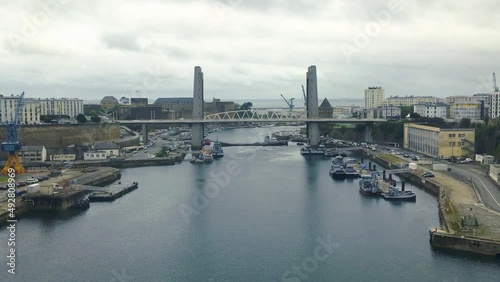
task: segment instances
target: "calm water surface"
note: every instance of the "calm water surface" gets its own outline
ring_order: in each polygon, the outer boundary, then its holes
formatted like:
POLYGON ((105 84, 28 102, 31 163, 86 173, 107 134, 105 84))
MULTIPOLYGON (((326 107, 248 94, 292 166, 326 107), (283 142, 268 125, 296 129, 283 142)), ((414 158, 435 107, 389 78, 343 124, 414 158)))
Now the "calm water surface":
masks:
MULTIPOLYGON (((367 198, 358 192, 356 181, 333 181, 328 174, 330 160, 326 158, 303 158, 298 152, 298 147, 294 145, 280 148, 225 148, 226 156, 209 165, 193 165, 188 162, 170 167, 149 167, 123 170, 122 181, 139 181, 140 188, 112 203, 92 203, 89 210, 61 215, 47 214, 30 216, 18 222, 18 263, 16 277, 6 274, 5 243, 2 248, 0 281, 106 281, 375 281, 498 281, 500 270, 498 262, 447 254, 430 250, 427 230, 438 225, 437 206, 435 197, 413 187, 418 196, 415 203, 393 203, 378 199, 367 198), (200 198, 200 194, 207 186, 210 198, 200 198), (316 259, 314 253, 318 249, 321 260, 316 259), (330 244, 328 253, 324 246, 330 244)), ((213 136, 227 142, 260 142, 266 134, 279 129, 273 128, 238 129, 219 132, 213 136)), ((0 235, 1 241, 6 242, 7 231, 2 228, 0 235)))

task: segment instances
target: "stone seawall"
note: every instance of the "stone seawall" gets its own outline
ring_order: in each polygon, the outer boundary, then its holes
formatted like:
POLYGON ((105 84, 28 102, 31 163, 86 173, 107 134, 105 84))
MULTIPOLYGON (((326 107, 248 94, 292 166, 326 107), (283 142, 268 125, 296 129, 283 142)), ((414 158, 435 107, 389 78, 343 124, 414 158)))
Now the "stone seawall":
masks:
POLYGON ((487 240, 479 238, 460 236, 462 237, 454 236, 445 233, 441 233, 430 230, 429 232, 430 238, 430 243, 432 247, 437 248, 441 248, 452 249, 467 252, 484 255, 490 256, 494 256, 500 259, 500 242, 491 240, 487 240))
MULTIPOLYGON (((119 124, 111 123, 101 123, 97 124, 91 123, 86 124, 58 124, 36 125, 22 125, 20 129, 19 136, 20 140, 23 145, 44 145, 47 149, 66 147, 70 145, 93 142, 102 142, 106 141, 110 142, 114 140, 120 139, 120 128, 119 124)), ((5 126, 0 126, 0 140, 6 140, 6 131, 5 126)))

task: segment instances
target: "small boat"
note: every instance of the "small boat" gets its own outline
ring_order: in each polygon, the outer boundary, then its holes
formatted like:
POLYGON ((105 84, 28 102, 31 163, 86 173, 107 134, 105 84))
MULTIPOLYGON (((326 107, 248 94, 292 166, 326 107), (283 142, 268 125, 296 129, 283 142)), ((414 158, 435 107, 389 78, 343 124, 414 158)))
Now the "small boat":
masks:
POLYGON ((210 163, 214 161, 214 156, 213 158, 212 154, 205 154, 204 157, 204 162, 206 163, 210 163))
POLYGON ((358 172, 351 166, 346 164, 344 170, 346 178, 351 179, 355 178, 359 178, 360 176, 358 172))
POLYGON ((198 156, 193 156, 190 162, 196 164, 205 163, 205 158, 203 154, 198 154, 198 156))
POLYGON ((298 142, 295 144, 300 145, 304 145, 304 143, 302 142, 298 142))
POLYGON ((359 188, 361 193, 368 196, 372 196, 380 194, 382 192, 379 187, 378 184, 378 179, 372 175, 366 174, 367 175, 362 175, 360 180, 359 181, 359 188))
POLYGON ((211 140, 207 138, 203 140, 203 145, 210 145, 211 144, 211 140))
POLYGON ((397 189, 396 187, 392 186, 393 187, 389 187, 389 189, 387 193, 381 193, 382 197, 387 200, 393 200, 408 201, 412 201, 416 200, 416 195, 414 192, 410 191, 406 191, 397 189))
POLYGON ((335 149, 327 148, 329 149, 324 150, 324 155, 329 157, 333 157, 339 155, 335 149))
POLYGON ((346 173, 342 166, 338 164, 333 164, 330 169, 329 174, 332 178, 338 180, 342 180, 346 179, 346 173))
POLYGON ((217 159, 218 158, 222 158, 224 156, 224 152, 222 148, 221 142, 217 141, 215 141, 212 150, 212 154, 213 158, 217 159))
POLYGON ((320 150, 319 148, 316 149, 311 147, 310 145, 306 145, 300 149, 300 154, 303 155, 323 155, 324 157, 324 150, 320 150))

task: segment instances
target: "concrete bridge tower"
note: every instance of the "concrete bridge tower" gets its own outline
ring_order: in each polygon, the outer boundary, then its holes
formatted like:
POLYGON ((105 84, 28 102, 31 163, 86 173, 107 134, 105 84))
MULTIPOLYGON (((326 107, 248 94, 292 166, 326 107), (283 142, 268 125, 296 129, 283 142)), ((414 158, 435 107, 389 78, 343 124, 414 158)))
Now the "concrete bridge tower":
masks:
MULTIPOLYGON (((306 96, 307 100, 306 104, 307 112, 307 119, 319 119, 318 99, 317 78, 316 70, 316 66, 309 66, 306 76, 306 96)), ((311 146, 318 146, 320 141, 319 123, 314 122, 307 122, 307 137, 309 138, 309 142, 311 146)))
MULTIPOLYGON (((200 66, 196 66, 194 69, 194 76, 193 99, 193 107, 192 120, 204 120, 203 112, 204 96, 203 77, 203 73, 200 66)), ((204 124, 200 123, 193 123, 191 127, 192 133, 191 146, 192 150, 198 150, 202 148, 202 143, 204 136, 204 124)))

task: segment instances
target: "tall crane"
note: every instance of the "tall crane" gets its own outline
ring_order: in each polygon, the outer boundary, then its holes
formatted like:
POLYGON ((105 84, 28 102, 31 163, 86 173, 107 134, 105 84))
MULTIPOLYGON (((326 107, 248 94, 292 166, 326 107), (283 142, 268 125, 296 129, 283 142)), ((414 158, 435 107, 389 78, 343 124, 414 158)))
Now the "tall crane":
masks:
POLYGON ((296 98, 290 98, 288 101, 281 93, 281 96, 285 102, 286 102, 289 107, 290 111, 292 111, 294 109, 295 105, 293 103, 295 99, 296 98))
POLYGON ((499 92, 499 88, 497 87, 496 78, 495 72, 493 72, 493 86, 494 92, 499 92))
POLYGON ((300 85, 302 86, 302 90, 304 101, 304 106, 307 111, 307 98, 306 93, 304 87, 304 85, 300 85))
POLYGON ((24 92, 23 92, 17 102, 14 113, 14 117, 11 121, 6 123, 6 141, 1 143, 1 147, 2 151, 8 152, 8 158, 2 171, 5 174, 9 172, 9 168, 13 168, 17 173, 22 173, 26 172, 25 168, 22 165, 18 157, 18 152, 21 150, 22 146, 18 139, 18 134, 22 116, 23 112, 24 98, 24 92))

